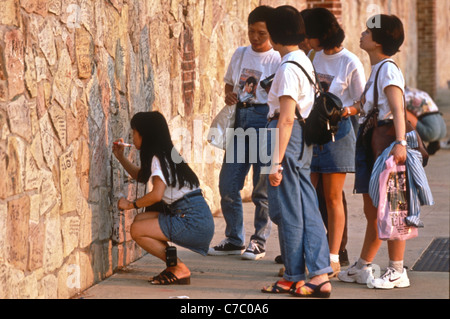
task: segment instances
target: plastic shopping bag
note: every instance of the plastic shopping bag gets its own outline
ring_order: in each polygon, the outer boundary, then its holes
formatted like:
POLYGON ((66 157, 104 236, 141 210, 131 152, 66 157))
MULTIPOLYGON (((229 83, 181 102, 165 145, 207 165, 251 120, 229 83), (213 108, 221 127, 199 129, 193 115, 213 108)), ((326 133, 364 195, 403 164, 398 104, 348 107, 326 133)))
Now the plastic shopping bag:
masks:
POLYGON ((235 119, 236 105, 226 105, 217 115, 214 119, 209 130, 207 139, 210 144, 221 149, 226 149, 227 142, 230 134, 227 134, 228 129, 234 129, 235 119))
POLYGON ((386 169, 380 174, 379 181, 379 200, 377 216, 378 234, 379 239, 384 240, 406 240, 418 236, 418 228, 407 225, 405 219, 408 215, 408 195, 406 169, 406 165, 396 165, 392 155, 386 162, 386 169))

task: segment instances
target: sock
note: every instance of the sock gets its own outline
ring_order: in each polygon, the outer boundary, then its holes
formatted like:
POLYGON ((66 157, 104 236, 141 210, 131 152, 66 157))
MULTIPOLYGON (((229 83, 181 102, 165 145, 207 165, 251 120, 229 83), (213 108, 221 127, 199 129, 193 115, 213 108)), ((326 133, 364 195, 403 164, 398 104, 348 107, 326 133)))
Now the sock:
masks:
POLYGON ((331 254, 330 252, 330 261, 335 263, 339 263, 339 255, 337 254, 331 254))
POLYGON ((403 273, 403 260, 401 261, 395 261, 389 260, 389 267, 394 268, 397 272, 402 273, 403 273))
POLYGON ((371 264, 372 263, 368 262, 365 260, 361 258, 359 258, 357 262, 356 267, 357 269, 361 269, 366 266, 371 264))

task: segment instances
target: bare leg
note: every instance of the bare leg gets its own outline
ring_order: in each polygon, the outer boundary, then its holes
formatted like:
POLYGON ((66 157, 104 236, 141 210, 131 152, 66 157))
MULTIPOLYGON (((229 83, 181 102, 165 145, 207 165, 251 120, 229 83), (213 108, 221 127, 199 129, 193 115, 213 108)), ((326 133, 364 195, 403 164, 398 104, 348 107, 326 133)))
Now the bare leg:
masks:
POLYGON ((345 213, 343 203, 342 192, 345 181, 346 175, 345 173, 335 173, 331 174, 322 174, 324 191, 328 215, 328 235, 330 254, 339 254, 339 250, 341 243, 345 225, 345 213))
POLYGON ((365 237, 360 257, 368 262, 372 262, 376 255, 382 243, 381 239, 378 239, 377 226, 377 208, 373 206, 372 200, 368 194, 363 194, 364 206, 364 211, 367 221, 365 237))
POLYGON ((387 246, 388 244, 388 248, 389 258, 392 261, 402 261, 404 260, 404 256, 406 241, 402 240, 398 240, 392 241, 389 240, 387 246))
MULTIPOLYGON (((159 225, 158 217, 158 213, 149 212, 147 213, 143 213, 136 216, 135 220, 131 226, 131 235, 138 245, 151 254, 165 262, 166 258, 165 250, 168 245, 168 238, 163 233, 159 225)), ((179 259, 176 267, 170 267, 166 270, 170 271, 179 279, 191 276, 190 272, 186 265, 179 259)))

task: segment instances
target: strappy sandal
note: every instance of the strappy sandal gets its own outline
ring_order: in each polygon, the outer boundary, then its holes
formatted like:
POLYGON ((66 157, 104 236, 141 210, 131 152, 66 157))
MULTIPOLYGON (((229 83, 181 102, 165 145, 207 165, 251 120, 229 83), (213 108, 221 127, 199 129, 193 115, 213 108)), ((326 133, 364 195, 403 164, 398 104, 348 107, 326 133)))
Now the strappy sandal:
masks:
POLYGON ((289 293, 292 289, 294 289, 297 283, 295 282, 293 282, 293 283, 289 289, 281 288, 283 287, 279 286, 279 281, 277 281, 277 282, 267 287, 265 287, 260 291, 264 293, 277 294, 289 293))
POLYGON ((151 277, 147 280, 150 282, 157 280, 160 281, 161 277, 167 272, 167 269, 164 269, 161 273, 153 277, 151 277))
POLYGON ((304 285, 296 289, 292 289, 290 292, 293 296, 300 297, 325 298, 329 298, 331 294, 331 292, 325 292, 321 291, 322 286, 323 286, 328 283, 330 283, 330 281, 325 281, 318 285, 315 285, 311 283, 307 283, 304 285), (311 289, 313 290, 311 291, 306 289, 305 286, 311 289))
POLYGON ((171 272, 166 270, 162 272, 162 273, 152 279, 151 284, 156 285, 189 285, 190 283, 190 277, 183 278, 179 278, 171 272))

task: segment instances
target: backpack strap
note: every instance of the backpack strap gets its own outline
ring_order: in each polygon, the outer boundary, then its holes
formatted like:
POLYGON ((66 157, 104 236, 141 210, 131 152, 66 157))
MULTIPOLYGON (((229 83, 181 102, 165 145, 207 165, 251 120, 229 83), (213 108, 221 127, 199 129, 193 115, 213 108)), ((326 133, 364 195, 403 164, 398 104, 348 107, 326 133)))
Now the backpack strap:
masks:
MULTIPOLYGON (((303 72, 315 89, 317 91, 318 89, 317 84, 318 82, 319 90, 323 90, 321 86, 320 81, 318 81, 316 72, 314 71, 316 79, 316 82, 313 81, 310 76, 307 72, 298 62, 294 61, 287 61, 282 64, 290 63, 295 65, 299 67, 303 72)), ((303 128, 302 129, 302 143, 301 150, 299 158, 299 162, 302 158, 304 153, 305 137, 305 132, 303 128)), ((299 124, 303 127, 305 120, 301 115, 297 107, 295 107, 295 113, 297 117, 299 124)))

